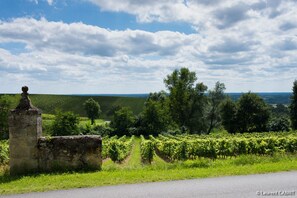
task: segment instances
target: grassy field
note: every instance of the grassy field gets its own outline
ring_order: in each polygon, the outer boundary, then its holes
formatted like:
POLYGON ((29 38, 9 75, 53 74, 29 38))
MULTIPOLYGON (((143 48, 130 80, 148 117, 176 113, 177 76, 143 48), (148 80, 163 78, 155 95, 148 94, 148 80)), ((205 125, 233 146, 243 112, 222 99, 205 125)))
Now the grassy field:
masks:
MULTIPOLYGON (((137 114, 141 112, 143 108, 146 99, 144 98, 121 97, 113 96, 85 96, 63 95, 59 95, 37 94, 31 94, 30 97, 32 104, 42 110, 43 113, 50 114, 54 114, 56 109, 59 109, 63 111, 72 111, 77 114, 81 116, 86 116, 85 111, 83 107, 83 104, 87 99, 92 98, 99 103, 101 108, 102 112, 101 118, 106 119, 110 119, 112 115, 109 115, 109 111, 114 107, 119 106, 124 107, 122 106, 130 107, 135 114, 137 114)), ((15 95, 11 95, 13 102, 12 107, 16 107, 20 98, 20 94, 15 95)))
POLYGON ((102 171, 92 172, 73 172, 29 175, 27 176, 12 177, 5 173, 5 168, 0 169, 0 194, 4 194, 21 193, 76 188, 110 185, 162 181, 211 177, 231 175, 241 175, 282 171, 297 170, 297 155, 283 155, 277 154, 273 156, 267 156, 245 155, 234 158, 218 159, 219 160, 204 159, 183 161, 179 161, 172 163, 167 163, 156 155, 151 165, 141 163, 140 154, 140 139, 135 137, 133 147, 130 155, 122 163, 115 163, 108 159, 103 161, 102 171))
MULTIPOLYGON (((52 125, 55 118, 55 115, 49 114, 42 114, 42 121, 43 135, 50 135, 50 128, 52 125)), ((91 122, 89 118, 85 117, 80 117, 79 120, 79 125, 77 126, 81 127, 86 128, 87 125, 91 126, 91 122)), ((95 121, 95 125, 103 125, 107 123, 108 122, 102 119, 96 119, 95 121)))

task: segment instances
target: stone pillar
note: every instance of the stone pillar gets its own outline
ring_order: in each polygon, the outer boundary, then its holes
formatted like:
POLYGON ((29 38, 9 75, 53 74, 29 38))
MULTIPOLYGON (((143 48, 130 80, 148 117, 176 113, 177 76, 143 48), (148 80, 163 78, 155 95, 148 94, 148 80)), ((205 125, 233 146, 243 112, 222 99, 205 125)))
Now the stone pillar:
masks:
POLYGON ((9 117, 9 138, 10 160, 10 175, 23 174, 33 172, 38 170, 38 150, 37 148, 38 138, 40 138, 42 134, 42 126, 41 111, 34 107, 32 105, 28 96, 28 87, 22 87, 22 97, 18 106, 13 110, 11 110, 9 117))

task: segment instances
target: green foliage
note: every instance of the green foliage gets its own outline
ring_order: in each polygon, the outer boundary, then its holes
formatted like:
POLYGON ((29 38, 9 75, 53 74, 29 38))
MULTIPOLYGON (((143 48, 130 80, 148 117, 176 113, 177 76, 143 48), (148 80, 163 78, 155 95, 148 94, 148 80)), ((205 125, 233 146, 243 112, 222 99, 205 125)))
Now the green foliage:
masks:
POLYGON ((120 137, 122 138, 117 138, 117 136, 115 136, 110 139, 103 139, 103 147, 102 156, 104 159, 108 157, 110 157, 112 161, 117 162, 122 162, 130 153, 133 145, 134 137, 128 138, 125 136, 120 137))
POLYGON ((114 128, 116 135, 121 136, 126 135, 130 135, 129 132, 129 128, 132 128, 134 125, 135 119, 136 119, 131 109, 127 107, 122 107, 121 109, 115 112, 112 120, 110 125, 111 125, 112 128, 114 128))
POLYGON ((180 70, 176 70, 170 75, 168 75, 164 82, 169 91, 169 105, 172 118, 180 127, 185 127, 189 129, 193 133, 200 133, 205 132, 207 128, 204 115, 207 101, 204 92, 208 89, 203 83, 199 83, 195 84, 197 78, 195 72, 191 72, 186 68, 181 68, 180 70))
POLYGON ((110 128, 108 124, 104 125, 95 125, 92 129, 91 133, 88 134, 93 135, 99 135, 103 137, 111 135, 113 131, 112 128, 110 128))
POLYGON ((8 141, 0 141, 0 165, 4 165, 8 164, 9 158, 9 148, 8 141))
POLYGON ((297 80, 295 80, 293 84, 293 89, 292 87, 293 93, 293 94, 291 98, 291 103, 289 109, 290 107, 290 115, 292 127, 295 131, 297 128, 297 80))
POLYGON ((106 112, 106 115, 110 117, 114 115, 114 113, 122 108, 120 105, 112 105, 110 109, 106 112))
POLYGON ((141 142, 140 149, 142 162, 151 164, 152 160, 153 162, 154 150, 154 145, 152 141, 150 140, 146 140, 141 134, 141 142))
POLYGON ((98 102, 96 102, 93 98, 89 98, 89 99, 85 101, 83 105, 84 105, 85 110, 88 117, 91 121, 91 125, 93 125, 96 118, 98 118, 101 112, 100 106, 98 102))
POLYGON ((289 117, 290 114, 289 109, 288 107, 282 104, 276 104, 276 106, 271 106, 271 110, 273 118, 274 117, 278 117, 282 116, 285 117, 289 117))
POLYGON ((229 97, 224 101, 222 102, 221 107, 221 113, 222 123, 225 129, 230 133, 234 133, 236 132, 238 128, 237 123, 238 125, 236 116, 237 114, 237 108, 235 102, 233 102, 229 97))
POLYGON ((283 131, 281 132, 285 131, 289 131, 290 129, 290 123, 288 119, 289 118, 287 118, 283 116, 279 117, 276 117, 269 121, 268 126, 268 130, 271 131, 283 131))
POLYGON ((208 96, 210 108, 207 116, 208 118, 209 125, 207 133, 208 135, 212 130, 213 128, 218 126, 219 125, 221 120, 220 113, 220 105, 224 99, 225 97, 224 91, 226 90, 224 83, 220 83, 218 80, 218 83, 217 81, 213 90, 209 90, 209 92, 208 96))
POLYGON ((269 132, 271 133, 260 133, 232 135, 214 136, 209 135, 207 136, 187 135, 179 136, 166 136, 160 135, 156 138, 150 136, 150 139, 153 143, 158 153, 166 159, 171 161, 180 160, 194 160, 201 157, 214 159, 219 158, 234 157, 242 155, 273 155, 279 153, 297 153, 297 138, 295 133, 288 133, 282 134, 269 132))
POLYGON ((142 115, 142 123, 143 127, 142 132, 141 134, 148 135, 153 134, 151 135, 156 135, 169 129, 173 122, 170 115, 169 108, 168 98, 165 92, 160 92, 158 93, 151 93, 146 102, 145 105, 142 115))
POLYGON ((8 123, 8 114, 11 107, 12 101, 11 102, 11 97, 6 95, 2 95, 1 97, 0 95, 0 139, 8 139, 9 134, 8 123))
POLYGON ((79 118, 78 115, 77 115, 72 112, 64 112, 58 111, 52 124, 52 135, 57 136, 78 135, 77 134, 79 133, 78 126, 79 122, 79 118))
POLYGON ((238 101, 238 109, 237 113, 238 125, 240 132, 245 132, 266 131, 267 129, 267 125, 270 115, 269 108, 262 98, 260 97, 256 94, 249 92, 245 94, 242 94, 239 100, 238 101))
MULTIPOLYGON (((80 115, 82 117, 86 117, 87 115, 85 110, 83 104, 90 96, 72 95, 61 95, 39 94, 30 94, 30 97, 32 104, 42 110, 43 113, 50 114, 55 114, 55 109, 59 109, 64 112, 69 111, 73 112, 80 115)), ((100 104, 100 108, 102 112, 100 116, 101 118, 109 120, 112 118, 113 113, 111 110, 116 107, 121 107, 125 106, 131 108, 135 114, 138 114, 142 111, 146 98, 121 97, 119 96, 92 96, 93 99, 100 104)), ((16 107, 20 98, 20 94, 15 95, 9 95, 12 99, 12 107, 16 107)))

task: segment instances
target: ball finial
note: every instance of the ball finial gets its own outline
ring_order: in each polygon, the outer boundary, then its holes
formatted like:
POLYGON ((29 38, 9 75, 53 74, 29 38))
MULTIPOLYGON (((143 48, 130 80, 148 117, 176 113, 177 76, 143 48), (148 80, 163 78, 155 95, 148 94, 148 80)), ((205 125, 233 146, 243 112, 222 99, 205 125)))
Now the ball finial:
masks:
POLYGON ((29 89, 27 86, 23 86, 22 89, 23 93, 27 93, 29 89))

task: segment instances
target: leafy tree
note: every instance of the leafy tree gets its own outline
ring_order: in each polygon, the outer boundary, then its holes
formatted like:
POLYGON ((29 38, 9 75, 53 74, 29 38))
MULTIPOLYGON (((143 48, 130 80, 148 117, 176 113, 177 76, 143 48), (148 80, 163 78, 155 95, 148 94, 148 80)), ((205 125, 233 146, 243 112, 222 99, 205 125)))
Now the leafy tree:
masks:
POLYGON ((150 93, 147 99, 147 101, 157 101, 163 103, 161 104, 165 103, 168 98, 168 94, 164 91, 163 90, 159 92, 150 93))
POLYGON ((234 133, 236 132, 238 128, 237 124, 237 120, 236 116, 237 112, 237 108, 235 102, 233 102, 229 97, 223 101, 221 105, 221 113, 222 123, 225 129, 230 133, 234 133))
POLYGON ((167 76, 164 80, 164 82, 169 91, 169 106, 171 115, 173 120, 181 127, 185 127, 189 129, 193 133, 200 133, 207 130, 206 129, 204 113, 205 111, 206 97, 204 93, 208 88, 202 83, 195 84, 196 80, 197 80, 196 73, 190 71, 186 68, 182 68, 179 70, 175 70, 172 74, 167 76))
POLYGON ((218 80, 218 83, 217 81, 213 90, 209 90, 208 98, 209 98, 210 109, 208 114, 209 126, 207 133, 209 134, 213 128, 217 126, 220 122, 220 111, 219 107, 225 97, 224 90, 226 89, 224 83, 220 83, 218 80))
POLYGON ((114 105, 107 111, 106 115, 109 116, 113 116, 115 112, 121 109, 121 106, 119 105, 114 105))
POLYGON ((295 80, 293 84, 293 95, 291 97, 291 103, 289 109, 290 107, 290 114, 291 122, 293 130, 296 130, 297 128, 297 80, 295 80))
POLYGON ((171 124, 171 119, 169 111, 168 102, 168 98, 165 92, 161 92, 157 93, 150 93, 150 94, 145 104, 145 105, 142 118, 143 118, 143 122, 144 128, 142 134, 146 135, 153 134, 151 135, 156 135, 162 132, 166 131, 171 124))
POLYGON ((84 107, 88 117, 89 118, 91 119, 91 124, 92 126, 95 122, 95 119, 98 118, 101 112, 100 106, 94 99, 90 98, 86 101, 85 100, 84 107))
POLYGON ((131 135, 129 134, 129 130, 132 126, 133 127, 135 121, 135 117, 132 111, 129 107, 122 107, 122 108, 114 113, 113 118, 111 122, 111 127, 115 129, 116 133, 116 135, 122 136, 123 135, 131 135))
POLYGON ((274 131, 278 132, 279 131, 289 131, 290 129, 290 123, 287 117, 282 116, 280 117, 276 117, 271 120, 268 124, 268 130, 270 131, 274 131))
POLYGON ((51 128, 52 128, 52 135, 57 136, 58 136, 77 135, 79 131, 78 129, 79 119, 78 115, 77 115, 72 112, 64 112, 58 111, 56 114, 56 115, 51 128))
POLYGON ((263 99, 256 94, 249 92, 245 94, 242 94, 238 101, 238 109, 237 114, 238 124, 240 132, 254 132, 258 131, 259 132, 267 130, 267 125, 270 115, 269 108, 267 104, 265 103, 263 99))
POLYGON ((5 95, 1 96, 0 97, 0 139, 8 139, 9 135, 8 117, 10 106, 11 108, 12 101, 11 101, 9 96, 5 95))

